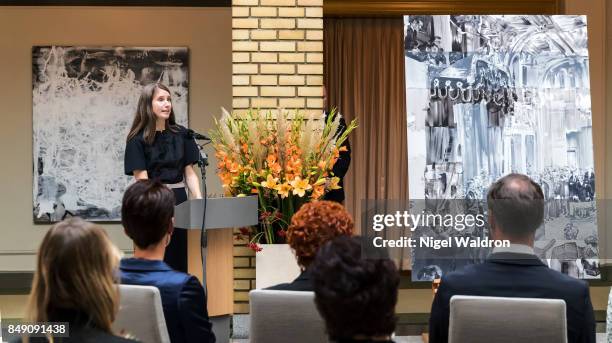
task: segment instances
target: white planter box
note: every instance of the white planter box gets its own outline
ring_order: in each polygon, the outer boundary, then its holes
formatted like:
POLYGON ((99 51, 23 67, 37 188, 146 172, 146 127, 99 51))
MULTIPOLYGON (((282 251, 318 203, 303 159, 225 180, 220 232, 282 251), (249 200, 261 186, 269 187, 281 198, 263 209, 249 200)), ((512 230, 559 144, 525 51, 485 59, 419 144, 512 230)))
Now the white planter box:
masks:
POLYGON ((301 273, 294 254, 288 244, 260 244, 262 250, 256 253, 256 289, 266 288, 281 283, 285 283, 292 282, 301 273))

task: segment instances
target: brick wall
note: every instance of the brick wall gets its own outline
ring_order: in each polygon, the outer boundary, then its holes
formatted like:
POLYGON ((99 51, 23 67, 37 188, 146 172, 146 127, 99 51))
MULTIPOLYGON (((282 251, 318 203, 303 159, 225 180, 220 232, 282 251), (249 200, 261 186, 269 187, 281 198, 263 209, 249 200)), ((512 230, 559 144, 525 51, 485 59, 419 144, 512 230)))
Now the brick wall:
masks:
MULTIPOLYGON (((300 109, 319 114, 323 111, 322 85, 323 81, 323 0, 232 0, 233 78, 233 111, 243 111, 249 108, 269 109, 274 111, 279 108, 290 109, 300 109)), ((234 252, 234 314, 248 313, 248 291, 255 287, 255 254, 246 246, 244 241, 235 241, 234 252)))
POLYGON ((279 108, 312 110, 320 113, 323 107, 322 91, 323 77, 323 7, 323 0, 232 0, 233 29, 233 110, 246 109, 250 107, 264 109, 275 109, 279 108))
MULTIPOLYGON (((249 290, 255 288, 255 252, 246 246, 248 242, 245 240, 238 240, 234 239, 234 255, 233 259, 234 269, 233 273, 234 279, 233 285, 234 289, 234 314, 249 313, 248 294, 249 290)), ((238 234, 238 229, 234 231, 238 234)))

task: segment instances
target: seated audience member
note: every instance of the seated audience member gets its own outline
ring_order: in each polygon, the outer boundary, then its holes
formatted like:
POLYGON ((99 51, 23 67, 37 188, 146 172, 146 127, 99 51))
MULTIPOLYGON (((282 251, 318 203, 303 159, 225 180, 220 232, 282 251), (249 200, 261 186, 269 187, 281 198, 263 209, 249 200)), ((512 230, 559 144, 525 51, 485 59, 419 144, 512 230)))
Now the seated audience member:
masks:
POLYGON ((595 342, 595 328, 594 315, 587 283, 550 269, 538 259, 533 250, 535 231, 543 221, 544 207, 544 197, 541 187, 524 174, 510 174, 500 179, 490 187, 487 197, 489 215, 490 239, 509 240, 512 245, 508 248, 494 248, 485 263, 472 265, 443 276, 432 306, 429 328, 430 343, 448 342, 449 313, 450 298, 455 295, 563 299, 566 304, 568 342, 595 342))
POLYGON ((125 232, 134 241, 134 257, 122 260, 120 265, 121 277, 121 283, 132 285, 144 285, 155 286, 160 290, 163 309, 171 343, 194 342, 214 342, 215 338, 207 311, 207 300, 203 287, 195 277, 185 273, 172 270, 167 264, 163 262, 165 248, 169 243, 173 230, 174 194, 171 190, 158 181, 140 180, 129 187, 125 192, 122 203, 122 222, 125 232))
POLYGON ((331 341, 340 343, 349 342, 392 342, 391 336, 395 329, 396 318, 395 311, 399 282, 399 275, 395 265, 390 259, 362 259, 360 241, 358 237, 337 237, 323 246, 318 253, 316 258, 311 267, 317 309, 325 321, 328 334, 331 341))
POLYGON ((302 273, 292 282, 277 285, 267 288, 271 290, 306 291, 312 291, 312 284, 309 267, 315 257, 320 246, 332 239, 338 236, 345 235, 352 235, 354 224, 350 215, 342 205, 331 201, 321 200, 304 204, 294 215, 291 219, 290 225, 287 231, 287 242, 296 255, 297 261, 302 273))
MULTIPOLYGON (((118 250, 111 242, 102 228, 79 218, 70 218, 54 225, 46 234, 38 251, 37 264, 27 308, 27 321, 36 322, 68 322, 69 337, 49 339, 40 337, 23 338, 23 342, 106 342, 112 343, 135 342, 131 340, 115 336, 111 329, 119 304, 119 296, 116 285, 116 277, 120 256, 118 250)), ((10 342, 22 342, 20 337, 10 342)))

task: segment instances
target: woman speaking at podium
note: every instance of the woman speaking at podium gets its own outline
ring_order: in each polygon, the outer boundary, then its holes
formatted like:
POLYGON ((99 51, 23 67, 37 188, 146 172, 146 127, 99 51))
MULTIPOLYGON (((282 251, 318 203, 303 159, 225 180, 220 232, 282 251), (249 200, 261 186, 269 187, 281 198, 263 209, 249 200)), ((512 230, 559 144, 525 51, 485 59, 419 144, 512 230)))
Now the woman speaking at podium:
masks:
MULTIPOLYGON (((175 117, 172 106, 170 90, 164 84, 154 83, 144 86, 139 99, 134 120, 127 138, 124 165, 126 175, 133 175, 137 180, 144 179, 155 179, 159 180, 173 190, 175 197, 175 204, 179 204, 187 200, 186 185, 193 198, 201 198, 199 177, 192 166, 198 162, 200 156, 198 147, 186 128, 175 123, 175 117)), ((176 228, 166 249, 164 261, 172 268, 179 271, 187 272, 187 230, 176 228)))

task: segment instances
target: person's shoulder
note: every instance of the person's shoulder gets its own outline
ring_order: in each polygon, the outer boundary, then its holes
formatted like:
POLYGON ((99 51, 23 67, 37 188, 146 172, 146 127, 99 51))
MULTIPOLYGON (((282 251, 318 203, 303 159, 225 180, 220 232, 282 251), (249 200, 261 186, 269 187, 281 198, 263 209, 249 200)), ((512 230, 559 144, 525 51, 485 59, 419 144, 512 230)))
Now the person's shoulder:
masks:
POLYGON ((464 267, 464 268, 453 271, 446 274, 442 277, 442 280, 447 282, 460 281, 478 274, 482 273, 483 264, 472 264, 464 267))
POLYGON ((199 282, 195 276, 179 271, 171 270, 164 273, 165 283, 174 285, 178 287, 182 287, 186 284, 193 283, 194 280, 199 283, 199 282))
MULTIPOLYGON (((138 343, 139 341, 117 336, 111 334, 98 329, 90 328, 85 329, 82 329, 71 332, 70 338, 69 338, 64 341, 68 342, 91 343, 138 343)), ((27 340, 32 343, 46 343, 50 341, 43 337, 34 337, 27 340)), ((9 343, 21 343, 25 341, 20 337, 14 337, 9 340, 9 343)))
POLYGON ((188 134, 186 133, 190 130, 184 126, 183 126, 179 124, 175 124, 174 126, 173 124, 173 130, 174 128, 175 132, 183 134, 188 134))
POLYGON ((141 143, 139 142, 144 142, 144 131, 142 130, 138 132, 133 136, 127 139, 127 143, 131 143, 136 142, 141 143))
POLYGON ((121 271, 121 282, 127 284, 150 285, 171 292, 179 292, 190 280, 190 279, 195 277, 185 273, 167 268, 162 269, 160 268, 152 270, 138 270, 134 272, 124 267, 121 271))
POLYGON ((577 294, 581 294, 588 291, 588 283, 584 280, 578 279, 568 275, 562 273, 556 270, 549 268, 545 268, 546 272, 545 273, 546 278, 548 279, 550 283, 556 285, 557 287, 565 292, 576 292, 577 294))
POLYGON ((189 137, 189 129, 179 124, 176 124, 172 126, 172 130, 171 130, 175 135, 185 138, 183 139, 188 139, 189 137))
POLYGON ((262 289, 265 290, 292 290, 291 283, 283 283, 275 285, 262 289))
POLYGON ((170 270, 163 273, 163 280, 160 280, 159 288, 160 287, 168 289, 170 288, 176 291, 181 291, 187 289, 202 288, 202 286, 197 278, 193 275, 178 271, 174 270, 170 270))
POLYGON ((114 335, 110 333, 97 329, 91 328, 80 330, 74 333, 71 333, 71 337, 70 341, 88 343, 134 343, 138 341, 114 335))
POLYGON ((198 278, 193 275, 185 273, 182 273, 184 278, 184 283, 185 285, 193 287, 194 286, 197 288, 203 288, 203 287, 198 278))
POLYGON ((440 284, 445 290, 452 291, 459 291, 467 289, 470 289, 474 287, 473 283, 480 279, 482 275, 486 273, 483 269, 483 264, 471 264, 473 265, 468 265, 460 269, 444 274, 441 279, 440 284))
POLYGON ((204 288, 198 279, 194 276, 187 274, 182 273, 186 276, 184 280, 180 285, 179 297, 183 299, 194 299, 203 296, 205 297, 205 293, 204 288))
POLYGON ((268 287, 263 290, 286 291, 297 291, 310 292, 314 291, 312 284, 309 280, 295 280, 290 283, 283 283, 275 285, 268 287))
POLYGON ((134 343, 139 342, 139 341, 118 336, 113 335, 108 333, 103 333, 98 336, 94 339, 91 339, 90 342, 95 343, 93 342, 116 343, 134 343))

